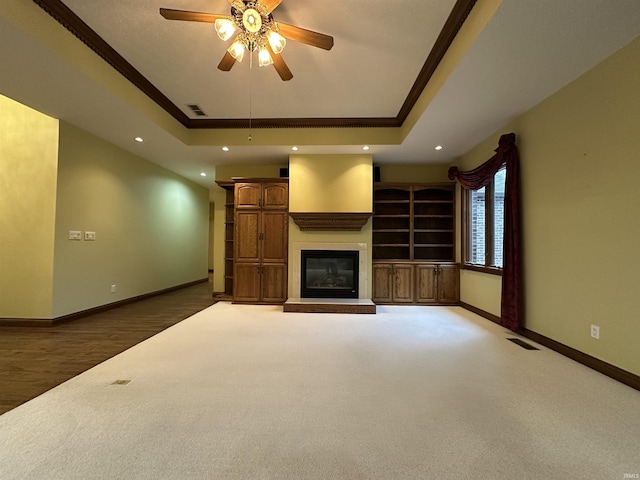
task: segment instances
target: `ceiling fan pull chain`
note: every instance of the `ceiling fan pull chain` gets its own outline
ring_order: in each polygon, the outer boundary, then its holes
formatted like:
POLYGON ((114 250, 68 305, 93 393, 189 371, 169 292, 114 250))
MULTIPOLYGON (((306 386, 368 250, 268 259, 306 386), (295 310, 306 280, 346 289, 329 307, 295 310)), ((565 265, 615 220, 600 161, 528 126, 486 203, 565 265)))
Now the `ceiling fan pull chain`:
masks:
POLYGON ((252 140, 252 132, 251 134, 252 128, 252 92, 253 60, 253 51, 249 51, 250 59, 249 65, 250 63, 249 84, 249 130, 248 141, 251 142, 252 140))

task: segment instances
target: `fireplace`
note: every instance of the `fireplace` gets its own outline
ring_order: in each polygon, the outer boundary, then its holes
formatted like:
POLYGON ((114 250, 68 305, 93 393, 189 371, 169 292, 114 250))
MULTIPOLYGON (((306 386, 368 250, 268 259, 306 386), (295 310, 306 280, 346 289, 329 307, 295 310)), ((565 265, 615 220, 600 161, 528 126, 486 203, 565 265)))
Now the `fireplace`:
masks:
POLYGON ((301 290, 300 294, 302 298, 358 298, 359 290, 359 251, 355 250, 301 250, 301 280, 300 284, 301 290))

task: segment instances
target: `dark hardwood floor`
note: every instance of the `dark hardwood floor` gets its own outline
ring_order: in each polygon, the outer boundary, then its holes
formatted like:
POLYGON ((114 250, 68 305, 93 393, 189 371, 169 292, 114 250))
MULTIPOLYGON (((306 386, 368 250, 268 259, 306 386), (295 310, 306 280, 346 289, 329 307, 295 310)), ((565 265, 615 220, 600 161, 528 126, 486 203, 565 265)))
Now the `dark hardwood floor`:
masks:
POLYGON ((153 297, 52 327, 0 327, 0 415, 152 336, 215 303, 211 293, 211 283, 206 282, 153 297))

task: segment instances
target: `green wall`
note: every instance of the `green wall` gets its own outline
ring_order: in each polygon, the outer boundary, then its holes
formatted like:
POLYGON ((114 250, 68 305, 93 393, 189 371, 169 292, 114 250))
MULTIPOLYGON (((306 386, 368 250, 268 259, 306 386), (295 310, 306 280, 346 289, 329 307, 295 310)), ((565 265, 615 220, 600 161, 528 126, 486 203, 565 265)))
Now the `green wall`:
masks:
MULTIPOLYGON (((630 44, 487 139, 457 162, 464 169, 473 168, 491 156, 501 134, 516 131, 521 158, 524 260, 525 312, 526 328, 640 376, 640 358, 637 341, 640 335, 637 307, 639 284, 635 279, 640 268, 640 258, 637 248, 640 231, 637 209, 640 204, 640 189, 637 184, 640 177, 640 89, 640 37, 630 44), (590 324, 600 325, 600 340, 590 338, 590 324)), ((485 305, 499 305, 499 290, 494 289, 495 279, 483 274, 464 272, 461 279, 461 300, 498 315, 485 305)))
POLYGON ((102 140, 78 128, 44 115, 5 97, 0 96, 0 318, 51 319, 121 300, 207 278, 209 226, 209 201, 207 189, 102 140), (96 232, 96 241, 69 240, 69 230, 96 232), (111 293, 111 285, 116 285, 116 291, 111 293))
POLYGON ((206 278, 208 263, 209 202, 207 189, 64 122, 61 121, 56 224, 53 313, 55 317, 147 293, 206 278), (96 231, 96 241, 68 241, 68 230, 96 231), (116 285, 116 293, 111 293, 111 285, 116 285))
POLYGON ((58 121, 0 95, 0 318, 47 318, 51 315, 52 301, 53 248, 58 138, 58 121))

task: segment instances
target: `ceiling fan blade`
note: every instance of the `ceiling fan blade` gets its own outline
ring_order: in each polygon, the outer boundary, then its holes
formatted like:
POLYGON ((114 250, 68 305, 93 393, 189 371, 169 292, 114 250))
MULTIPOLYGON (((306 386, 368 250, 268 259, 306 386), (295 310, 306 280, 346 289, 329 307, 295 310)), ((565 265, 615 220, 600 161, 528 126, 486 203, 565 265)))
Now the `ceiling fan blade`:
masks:
POLYGON ((273 60, 273 65, 280 77, 283 81, 287 81, 293 79, 293 75, 281 55, 274 52, 269 44, 267 42, 267 48, 273 60))
POLYGON ((172 9, 160 8, 160 13, 165 19, 172 20, 192 21, 210 23, 214 23, 217 19, 226 18, 226 16, 224 15, 213 14, 172 9))
POLYGON ((268 13, 270 13, 278 7, 278 5, 283 1, 281 0, 259 0, 259 3, 263 5, 267 9, 268 13))
POLYGON ((279 29, 279 33, 284 37, 288 39, 327 50, 331 50, 334 43, 333 37, 323 34, 280 22, 277 22, 279 29))
POLYGON ((217 68, 223 71, 228 71, 232 68, 236 61, 236 59, 227 51, 220 62, 217 68))

